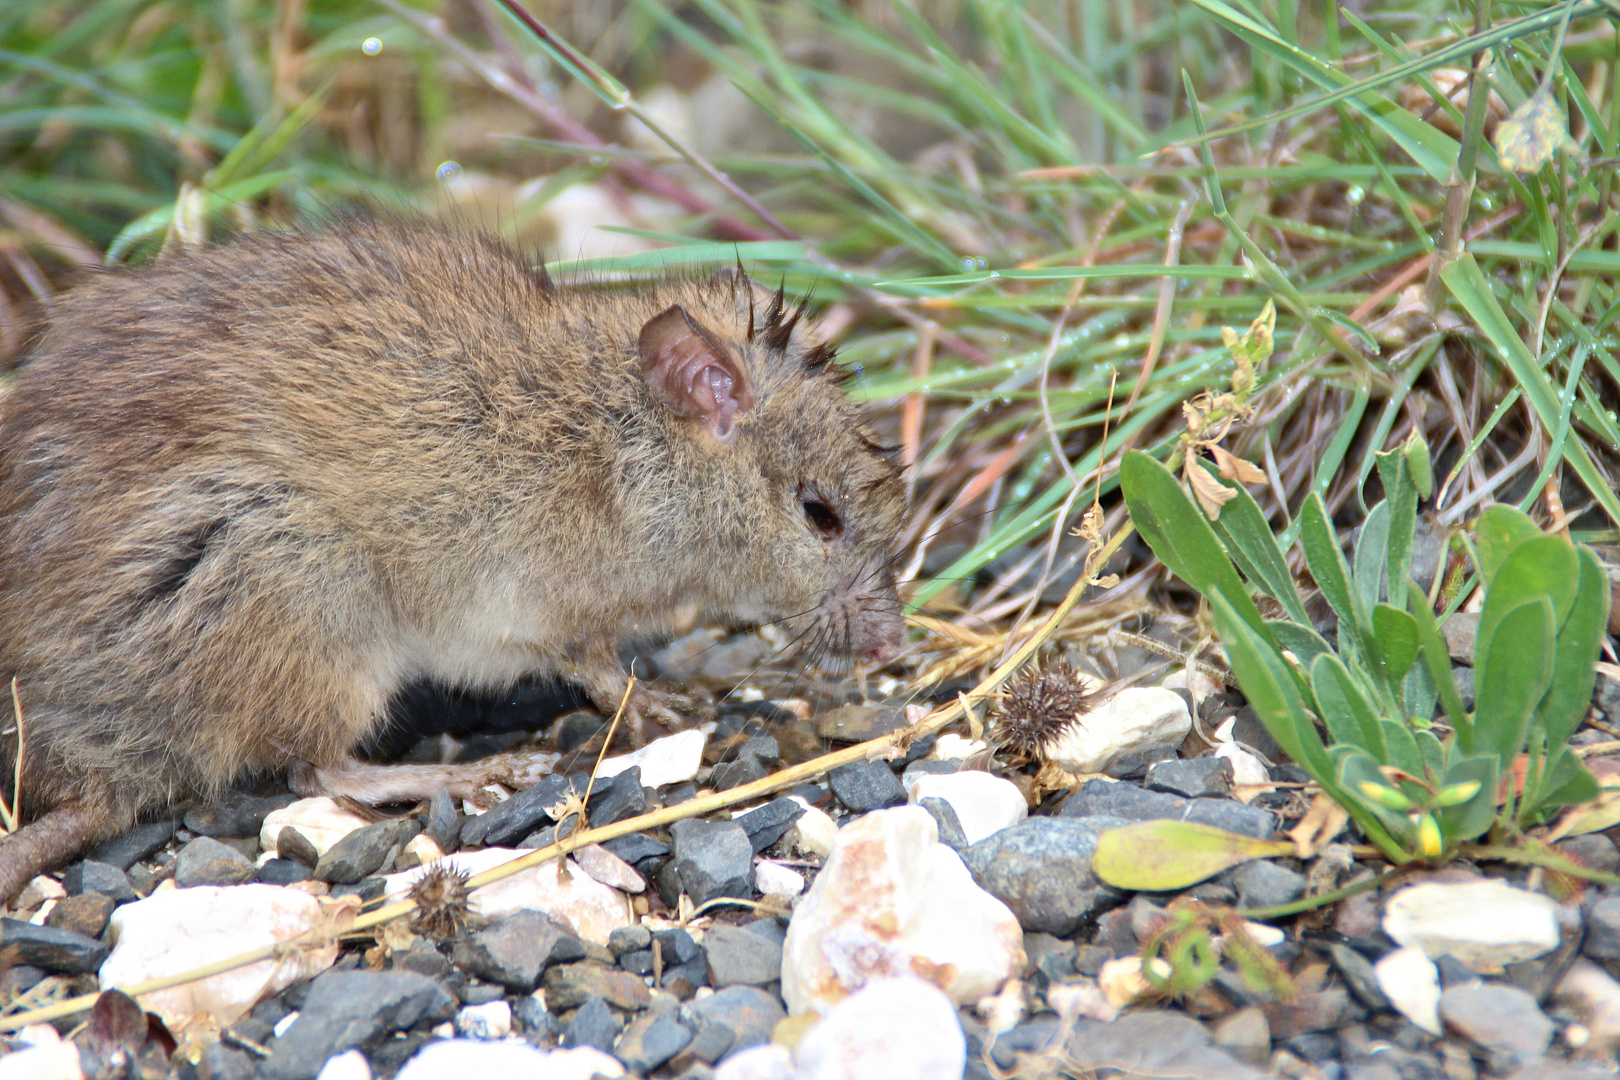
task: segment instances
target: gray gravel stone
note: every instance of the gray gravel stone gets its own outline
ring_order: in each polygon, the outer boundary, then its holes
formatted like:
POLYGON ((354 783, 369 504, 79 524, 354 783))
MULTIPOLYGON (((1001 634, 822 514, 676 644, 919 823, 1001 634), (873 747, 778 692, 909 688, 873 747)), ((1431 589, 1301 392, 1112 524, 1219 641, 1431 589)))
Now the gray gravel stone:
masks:
POLYGON ((106 863, 127 871, 135 863, 150 856, 165 845, 174 835, 177 822, 172 819, 165 819, 136 826, 117 837, 99 844, 91 850, 87 858, 93 861, 106 863))
POLYGON ((639 978, 627 972, 591 961, 547 966, 542 978, 548 1007, 560 1011, 580 1006, 592 998, 601 998, 624 1011, 635 1011, 645 1008, 650 1000, 649 990, 639 978))
POLYGON ((1208 756, 1192 759, 1174 759, 1156 762, 1148 766, 1145 774, 1144 785, 1149 789, 1189 798, 1204 797, 1224 797, 1230 794, 1233 771, 1231 762, 1224 758, 1208 756))
POLYGON ((603 847, 627 863, 634 865, 644 860, 669 854, 670 850, 669 845, 645 833, 639 832, 601 842, 603 847))
POLYGON ((780 941, 742 927, 718 925, 707 930, 701 944, 707 967, 710 985, 718 989, 734 985, 764 986, 781 978, 782 948, 780 941))
POLYGON ((181 888, 208 885, 234 885, 254 880, 257 875, 257 868, 253 862, 237 850, 211 837, 199 836, 186 844, 176 856, 174 880, 181 888))
POLYGON ((1555 845, 1559 851, 1574 858, 1589 869, 1611 874, 1620 866, 1620 852, 1609 838, 1602 834, 1590 834, 1566 839, 1555 845))
POLYGON ((814 719, 814 729, 817 736, 833 741, 853 743, 862 742, 907 726, 903 710, 889 706, 847 705, 827 711, 814 719))
POLYGON ((81 974, 95 971, 107 957, 108 948, 99 941, 66 929, 37 925, 11 918, 0 918, 0 955, 6 955, 14 963, 29 965, 51 972, 81 974))
POLYGON ((718 1024, 731 1034, 733 1040, 727 1054, 768 1042, 777 1023, 787 1016, 779 997, 763 990, 748 986, 731 986, 699 1000, 683 1005, 680 1018, 690 1028, 708 1038, 705 1028, 718 1024))
POLYGON ((1329 953, 1332 964, 1353 996, 1369 1009, 1382 1010, 1391 1008, 1390 1003, 1378 983, 1373 963, 1358 951, 1344 944, 1332 944, 1329 953))
POLYGON ((639 1018, 630 1024, 613 1049, 613 1053, 635 1074, 644 1075, 659 1067, 686 1047, 692 1040, 692 1032, 671 1015, 650 1015, 639 1018))
POLYGON ((534 991, 547 964, 576 962, 585 958, 585 946, 562 926, 540 911, 524 909, 458 941, 454 953, 454 963, 480 978, 500 984, 509 990, 526 993, 534 991))
POLYGON ((333 845, 321 858, 313 871, 317 879, 334 884, 353 884, 382 868, 399 841, 399 823, 395 821, 382 821, 353 831, 333 845))
POLYGON ((605 784, 599 782, 588 806, 590 824, 594 827, 601 827, 642 814, 647 808, 647 791, 641 784, 639 766, 634 766, 606 780, 605 784))
POLYGON ((947 800, 937 797, 925 797, 919 801, 919 805, 930 813, 935 820, 939 841, 959 854, 965 857, 965 853, 970 846, 955 809, 947 800))
POLYGON ((582 1003, 568 1022, 565 1031, 565 1042, 567 1046, 590 1046, 607 1053, 612 1053, 614 1043, 623 1023, 602 997, 592 997, 582 1003))
POLYGON ((902 804, 908 799, 902 782, 885 763, 877 761, 857 761, 835 768, 828 775, 828 781, 834 795, 843 806, 856 814, 902 804))
POLYGON ((1158 1009, 1127 1014, 1110 1023, 1094 1025, 1077 1030, 1069 1040, 1067 1065, 1082 1070, 1119 1069, 1132 1076, 1183 1077, 1205 1080, 1260 1080, 1265 1074, 1213 1047, 1210 1033, 1196 1020, 1183 1014, 1158 1009))
POLYGON ((444 853, 449 854, 456 850, 460 843, 461 823, 454 801, 447 790, 441 789, 430 802, 425 829, 427 834, 444 853))
POLYGON ((1034 817, 995 833, 969 848, 963 858, 981 886, 1008 905, 1025 928, 1068 937, 1100 909, 1118 903, 1125 895, 1098 880, 1090 865, 1099 834, 1126 823, 1116 818, 1087 819, 1034 817))
POLYGON ((778 841, 792 825, 804 812, 804 806, 796 800, 783 796, 733 819, 748 835, 755 854, 762 852, 778 841))
POLYGON ((330 1056, 377 1041, 390 1032, 407 1029, 422 1021, 446 1020, 455 1012, 455 999, 434 980, 418 974, 401 971, 376 972, 347 970, 326 972, 315 979, 304 998, 297 1020, 273 1043, 271 1056, 259 1065, 268 1080, 313 1080, 330 1056))
POLYGON ((753 861, 754 849, 747 833, 737 821, 713 822, 698 819, 683 819, 670 827, 674 845, 673 856, 667 868, 683 891, 698 905, 719 896, 751 898, 753 889, 753 861))
POLYGON ((1595 901, 1586 914, 1586 934, 1581 951, 1588 957, 1600 961, 1612 961, 1620 959, 1620 896, 1609 896, 1595 901))
POLYGON ((312 869, 319 863, 320 855, 313 843, 293 826, 283 826, 277 835, 276 844, 277 853, 281 858, 297 862, 312 869))
POLYGON ((1238 892, 1238 907, 1244 909, 1270 908, 1294 902, 1303 896, 1308 883, 1305 876, 1268 860, 1257 860, 1243 864, 1232 872, 1232 881, 1238 892))
POLYGON ((568 793, 574 791, 583 796, 585 789, 582 784, 576 787, 571 777, 551 774, 480 815, 465 820, 462 824, 459 840, 462 845, 509 845, 517 842, 541 825, 552 821, 547 810, 563 801, 568 793))
POLYGON ((1555 1025, 1540 1009, 1531 995, 1516 987, 1493 983, 1475 983, 1449 987, 1442 992, 1439 1005, 1440 1016, 1446 1025, 1486 1050, 1528 1058, 1542 1055, 1550 1044, 1555 1025))
POLYGON ((313 879, 312 868, 299 862, 283 858, 273 858, 258 867, 256 880, 262 883, 283 886, 313 879))
POLYGON ((1094 779, 1089 781, 1065 801, 1060 811, 1061 817, 1117 817, 1129 822, 1160 819, 1183 820, 1210 825, 1243 835, 1269 839, 1275 831, 1275 816, 1262 808, 1227 799, 1184 799, 1161 792, 1152 792, 1131 783, 1094 779))
POLYGON ((106 927, 116 904, 112 897, 98 892, 88 892, 63 898, 54 905, 45 920, 46 926, 70 931, 94 940, 99 939, 106 927))
POLYGON ((74 864, 63 874, 62 884, 71 897, 86 893, 99 893, 119 902, 133 901, 138 898, 123 869, 115 865, 92 860, 85 860, 74 864))
POLYGON ((610 932, 607 947, 615 956, 621 957, 628 953, 643 950, 650 950, 652 935, 649 929, 640 925, 617 927, 610 932))
POLYGON ((265 817, 271 811, 282 808, 296 801, 297 796, 290 794, 265 797, 239 795, 217 805, 191 808, 184 816, 184 827, 199 835, 219 838, 228 837, 253 837, 258 835, 265 817))
POLYGON ((718 791, 730 790, 764 778, 769 772, 769 767, 760 759, 750 756, 719 764, 714 767, 711 777, 711 786, 718 791))

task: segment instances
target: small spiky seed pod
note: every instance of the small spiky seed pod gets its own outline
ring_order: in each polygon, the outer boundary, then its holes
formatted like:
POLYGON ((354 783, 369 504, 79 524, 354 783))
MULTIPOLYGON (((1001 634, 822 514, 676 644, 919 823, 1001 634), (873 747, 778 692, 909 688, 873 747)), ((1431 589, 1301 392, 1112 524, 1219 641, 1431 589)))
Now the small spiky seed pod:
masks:
POLYGON ((455 937, 465 928, 470 914, 468 873, 442 862, 431 867, 412 885, 409 895, 418 907, 410 923, 412 931, 427 937, 441 940, 455 937))
POLYGON ((1021 760, 1044 758, 1045 747, 1078 723, 1096 704, 1096 696, 1065 661, 1059 660, 1046 668, 1029 667, 1008 682, 1002 693, 992 734, 1001 750, 1021 760))

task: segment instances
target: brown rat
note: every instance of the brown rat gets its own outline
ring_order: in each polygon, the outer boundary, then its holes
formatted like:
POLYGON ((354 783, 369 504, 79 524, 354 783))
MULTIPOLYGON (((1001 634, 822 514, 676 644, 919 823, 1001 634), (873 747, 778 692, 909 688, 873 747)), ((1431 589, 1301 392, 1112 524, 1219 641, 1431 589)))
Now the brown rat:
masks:
MULTIPOLYGON (((741 273, 627 289, 559 288, 498 242, 425 225, 350 222, 324 234, 266 234, 138 271, 108 274, 67 294, 0 400, 0 679, 15 676, 25 722, 23 801, 41 820, 0 842, 0 896, 9 896, 35 873, 160 806, 214 793, 243 775, 309 765, 341 775, 399 687, 420 678, 495 690, 533 674, 577 680, 604 710, 616 706, 627 684, 616 647, 696 605, 717 617, 778 624, 816 651, 880 662, 894 655, 904 629, 887 561, 904 509, 900 476, 843 393, 829 354, 780 297, 763 297, 741 273)), ((657 696, 639 687, 632 703, 641 715, 669 719, 657 696)))

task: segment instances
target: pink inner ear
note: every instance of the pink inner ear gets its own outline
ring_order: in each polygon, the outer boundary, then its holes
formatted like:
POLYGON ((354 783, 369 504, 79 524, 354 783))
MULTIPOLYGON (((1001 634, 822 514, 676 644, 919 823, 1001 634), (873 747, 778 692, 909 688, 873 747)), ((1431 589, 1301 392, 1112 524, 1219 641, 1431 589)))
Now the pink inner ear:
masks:
POLYGON ((752 407, 752 396, 740 365, 678 305, 673 305, 645 324, 639 335, 638 346, 643 374, 657 399, 678 416, 702 419, 712 434, 727 442, 736 434, 736 418, 752 407))

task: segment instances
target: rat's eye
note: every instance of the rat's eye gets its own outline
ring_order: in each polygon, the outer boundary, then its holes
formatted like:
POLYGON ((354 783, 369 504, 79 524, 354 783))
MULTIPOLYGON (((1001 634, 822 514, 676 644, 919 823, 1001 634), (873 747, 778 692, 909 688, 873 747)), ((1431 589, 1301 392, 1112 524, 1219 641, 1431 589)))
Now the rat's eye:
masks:
POLYGON ((842 534, 843 522, 837 513, 826 503, 819 500, 806 498, 802 505, 806 520, 812 530, 824 539, 832 539, 842 534))

